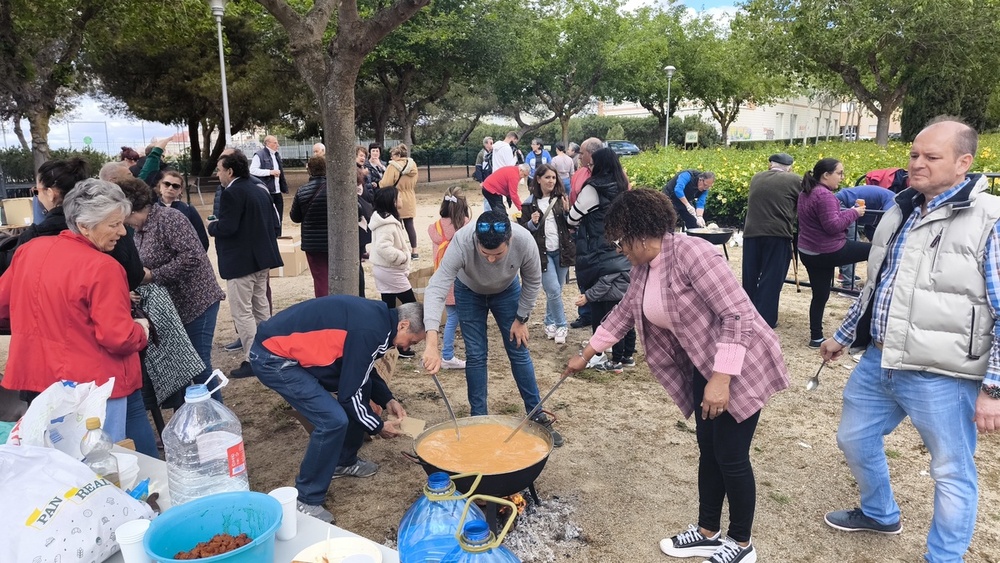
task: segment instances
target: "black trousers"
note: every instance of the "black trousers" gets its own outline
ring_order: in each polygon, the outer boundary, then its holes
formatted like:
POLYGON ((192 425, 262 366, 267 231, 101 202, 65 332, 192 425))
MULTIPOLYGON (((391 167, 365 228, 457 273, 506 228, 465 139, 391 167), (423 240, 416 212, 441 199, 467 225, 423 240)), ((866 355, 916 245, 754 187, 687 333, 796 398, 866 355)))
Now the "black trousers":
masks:
POLYGON ((389 309, 395 309, 397 298, 401 304, 411 303, 416 301, 415 295, 412 289, 411 289, 401 293, 381 293, 381 300, 386 303, 389 309))
POLYGON ((482 193, 486 202, 488 202, 492 210, 503 212, 507 209, 504 205, 503 196, 499 195, 489 192, 483 187, 482 193))
POLYGON ((730 510, 730 525, 726 534, 737 542, 750 541, 756 501, 755 479, 749 456, 750 445, 759 419, 759 411, 739 424, 727 410, 714 419, 701 419, 701 405, 707 380, 695 369, 693 375, 693 393, 697 440, 699 448, 698 484, 699 494, 699 510, 698 525, 709 531, 721 530, 721 516, 724 499, 728 498, 730 510))
MULTIPOLYGON (((628 357, 634 357, 636 350, 636 333, 633 327, 619 342, 613 345, 612 352, 611 361, 616 362, 620 362, 628 357)), ((591 308, 591 320, 592 330, 596 331, 605 317, 620 301, 597 301, 588 303, 591 308)))
POLYGON ((417 235, 414 224, 414 218, 405 218, 401 220, 408 235, 409 240, 411 248, 415 250, 417 246, 417 235))
POLYGON ((791 259, 791 239, 767 236, 761 237, 744 238, 742 281, 743 288, 759 313, 768 325, 774 328, 777 324, 780 293, 783 286, 791 259))
POLYGON ((812 292, 809 315, 810 323, 810 338, 814 340, 824 338, 823 327, 823 318, 827 301, 828 301, 836 267, 845 264, 852 264, 867 260, 871 247, 870 243, 847 240, 845 246, 835 252, 816 255, 805 254, 800 252, 801 261, 808 273, 812 292))
POLYGON ((284 205, 283 194, 280 192, 276 193, 272 193, 271 195, 278 217, 278 223, 279 237, 281 232, 281 224, 283 221, 283 215, 284 205))

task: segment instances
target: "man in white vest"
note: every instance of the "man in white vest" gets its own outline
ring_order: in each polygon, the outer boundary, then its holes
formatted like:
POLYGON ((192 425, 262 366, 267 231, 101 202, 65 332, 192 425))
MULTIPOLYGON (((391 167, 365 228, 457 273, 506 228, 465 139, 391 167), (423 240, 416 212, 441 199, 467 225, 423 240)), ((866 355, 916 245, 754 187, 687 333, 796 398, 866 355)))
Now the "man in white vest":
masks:
POLYGON ((972 538, 977 513, 978 487, 974 456, 978 433, 1000 431, 1000 289, 1000 198, 986 194, 987 179, 979 174, 968 174, 977 148, 976 130, 953 118, 937 118, 917 135, 912 145, 909 162, 910 188, 897 195, 897 206, 887 211, 876 231, 868 264, 868 280, 837 333, 821 345, 820 354, 826 362, 839 359, 847 347, 864 353, 843 390, 844 406, 836 440, 858 484, 861 500, 859 508, 826 513, 825 522, 838 530, 898 534, 902 530, 899 506, 893 498, 883 440, 908 415, 930 453, 930 475, 935 480, 934 512, 928 535, 926 560, 933 562, 962 561, 972 538))

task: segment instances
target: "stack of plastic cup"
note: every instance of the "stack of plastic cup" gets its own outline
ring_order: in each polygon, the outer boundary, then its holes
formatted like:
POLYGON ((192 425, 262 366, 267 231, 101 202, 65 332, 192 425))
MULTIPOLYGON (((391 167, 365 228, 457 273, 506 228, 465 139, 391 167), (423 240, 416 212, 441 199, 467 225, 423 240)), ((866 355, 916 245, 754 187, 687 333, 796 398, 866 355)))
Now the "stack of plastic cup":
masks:
POLYGON ((298 493, 296 487, 281 487, 270 492, 269 494, 280 502, 282 509, 282 522, 276 534, 277 539, 282 541, 293 539, 297 533, 297 528, 296 517, 297 509, 296 504, 298 493))
POLYGON ((151 523, 149 520, 141 519, 127 522, 118 527, 115 532, 116 540, 119 545, 124 563, 151 563, 151 560, 144 550, 143 539, 151 523))

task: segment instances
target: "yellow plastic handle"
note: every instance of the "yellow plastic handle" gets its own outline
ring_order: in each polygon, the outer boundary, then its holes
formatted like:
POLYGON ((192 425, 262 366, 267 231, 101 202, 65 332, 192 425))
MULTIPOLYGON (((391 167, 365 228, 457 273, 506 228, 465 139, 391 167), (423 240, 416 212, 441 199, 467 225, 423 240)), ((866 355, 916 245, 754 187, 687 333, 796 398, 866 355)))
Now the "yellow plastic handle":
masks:
POLYGON ((468 552, 475 553, 485 552, 500 546, 503 540, 511 528, 518 513, 516 505, 512 501, 502 498, 495 497, 487 495, 472 495, 467 501, 460 520, 456 537, 462 549, 468 552), (474 546, 467 543, 464 539, 462 533, 467 516, 472 503, 477 500, 482 500, 508 506, 511 510, 511 514, 499 535, 494 537, 491 531, 489 540, 484 544, 474 546))

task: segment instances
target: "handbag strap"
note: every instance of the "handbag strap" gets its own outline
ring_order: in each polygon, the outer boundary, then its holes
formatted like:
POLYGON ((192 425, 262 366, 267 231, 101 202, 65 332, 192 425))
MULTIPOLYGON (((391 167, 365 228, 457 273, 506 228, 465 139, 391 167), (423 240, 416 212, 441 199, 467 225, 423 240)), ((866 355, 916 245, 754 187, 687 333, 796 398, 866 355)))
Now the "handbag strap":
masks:
POLYGON ((303 215, 307 214, 309 209, 311 205, 315 200, 322 188, 321 186, 317 185, 316 189, 305 206, 305 211, 304 209, 303 215))

